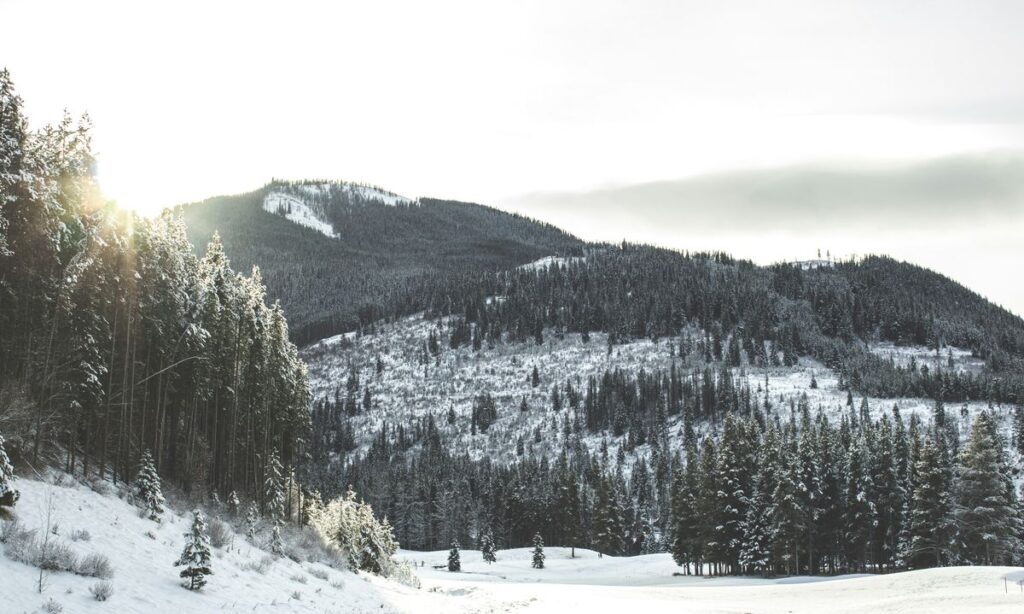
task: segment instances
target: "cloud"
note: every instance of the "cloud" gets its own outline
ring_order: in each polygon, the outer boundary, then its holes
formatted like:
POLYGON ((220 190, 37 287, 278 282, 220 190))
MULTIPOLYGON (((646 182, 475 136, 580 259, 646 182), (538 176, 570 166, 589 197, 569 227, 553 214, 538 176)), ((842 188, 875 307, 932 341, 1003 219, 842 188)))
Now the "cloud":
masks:
POLYGON ((800 233, 810 231, 852 231, 904 229, 942 229, 964 224, 1020 222, 1024 215, 1024 152, 999 152, 985 154, 961 155, 903 164, 813 164, 767 169, 740 170, 680 179, 613 187, 579 192, 549 192, 528 194, 510 203, 521 212, 564 223, 582 216, 605 225, 625 224, 638 232, 650 227, 663 231, 676 227, 687 232, 749 232, 800 233))

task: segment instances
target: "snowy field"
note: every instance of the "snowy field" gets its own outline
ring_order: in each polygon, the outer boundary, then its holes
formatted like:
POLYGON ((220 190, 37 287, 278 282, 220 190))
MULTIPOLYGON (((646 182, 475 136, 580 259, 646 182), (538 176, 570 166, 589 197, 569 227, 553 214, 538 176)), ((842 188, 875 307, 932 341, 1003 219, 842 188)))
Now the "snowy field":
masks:
POLYGON ((400 551, 397 558, 415 563, 423 585, 419 590, 372 576, 276 557, 236 535, 222 548, 215 549, 208 586, 196 593, 182 588, 173 563, 180 552, 191 515, 167 511, 161 525, 140 517, 136 508, 112 494, 102 495, 65 477, 51 481, 18 480, 22 496, 16 509, 19 520, 31 529, 44 527, 47 502, 52 500, 53 538, 66 541, 81 557, 94 552, 108 556, 114 564, 114 595, 106 602, 95 601, 87 590, 98 580, 66 573, 47 573, 42 593, 38 593, 39 570, 0 555, 0 610, 5 614, 43 612, 45 602, 58 603, 62 612, 172 614, 216 612, 393 613, 573 612, 774 613, 864 612, 942 614, 1016 612, 1024 611, 1024 593, 1016 582, 1024 577, 1024 569, 992 567, 950 568, 876 576, 847 576, 836 578, 706 578, 674 576, 678 569, 666 553, 632 558, 599 557, 592 551, 577 548, 575 558, 564 548, 546 548, 546 569, 531 569, 529 549, 498 551, 498 562, 488 566, 477 551, 462 550, 462 572, 454 574, 432 566, 446 564, 448 553, 400 551), (71 540, 71 534, 84 529, 90 534, 89 540, 71 540))
POLYGON ((592 551, 577 549, 575 560, 565 548, 546 548, 546 569, 531 569, 529 548, 498 552, 498 562, 488 566, 477 551, 462 551, 462 572, 456 573, 431 568, 447 562, 448 551, 424 553, 400 552, 400 558, 426 563, 420 571, 426 589, 453 596, 453 601, 474 602, 467 611, 587 612, 758 613, 927 613, 932 614, 1018 612, 1024 610, 1024 593, 1015 582, 1024 572, 1017 568, 991 567, 963 567, 907 572, 882 576, 802 577, 769 580, 753 578, 706 578, 673 576, 678 570, 667 553, 629 558, 599 557, 592 551))

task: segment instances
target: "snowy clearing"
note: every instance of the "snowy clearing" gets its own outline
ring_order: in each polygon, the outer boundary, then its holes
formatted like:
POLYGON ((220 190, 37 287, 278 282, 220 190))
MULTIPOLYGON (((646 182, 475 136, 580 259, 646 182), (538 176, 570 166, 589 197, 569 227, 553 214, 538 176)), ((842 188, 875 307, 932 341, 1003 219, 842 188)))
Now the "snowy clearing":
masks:
POLYGON ((562 267, 585 262, 586 257, 570 257, 546 256, 535 261, 521 265, 517 268, 524 270, 535 271, 545 270, 553 265, 562 266, 562 267))
POLYGON ((263 209, 273 214, 280 215, 295 223, 315 230, 331 238, 337 238, 338 234, 334 232, 333 226, 322 220, 301 199, 285 194, 276 192, 266 195, 263 204, 263 209))
POLYGON ((530 568, 531 549, 498 551, 498 562, 488 566, 477 551, 461 551, 462 572, 454 573, 431 568, 447 562, 448 551, 423 553, 402 551, 398 557, 425 563, 419 571, 425 588, 478 604, 478 611, 486 611, 486 601, 513 603, 528 612, 605 612, 628 611, 688 613, 722 612, 775 613, 867 612, 882 613, 909 613, 1018 612, 1024 609, 1024 593, 1015 582, 1022 570, 1008 567, 963 567, 923 570, 880 576, 805 577, 772 579, 724 577, 711 579, 671 575, 679 570, 666 553, 629 558, 599 557, 593 551, 578 549, 574 560, 567 548, 546 548, 545 570, 530 568))

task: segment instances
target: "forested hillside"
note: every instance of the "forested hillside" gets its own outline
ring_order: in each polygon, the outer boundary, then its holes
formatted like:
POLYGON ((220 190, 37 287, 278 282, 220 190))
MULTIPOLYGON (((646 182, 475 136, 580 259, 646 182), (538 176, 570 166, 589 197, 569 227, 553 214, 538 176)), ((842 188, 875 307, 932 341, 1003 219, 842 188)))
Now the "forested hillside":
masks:
POLYGON ((1024 410, 1020 409, 1022 321, 941 275, 879 256, 806 269, 791 265, 760 267, 719 254, 681 254, 637 245, 589 249, 585 256, 491 274, 450 276, 423 290, 424 314, 309 347, 302 354, 313 366, 315 434, 303 475, 321 489, 351 483, 390 517, 403 544, 430 549, 492 533, 501 546, 524 547, 538 530, 550 544, 586 546, 614 554, 669 550, 690 573, 827 573, 1020 560, 1019 454, 1024 448, 1024 410))
POLYGON ((436 285, 440 277, 456 273, 495 271, 510 268, 549 255, 579 252, 581 241, 551 226, 476 204, 432 199, 413 201, 379 197, 381 190, 358 191, 342 189, 353 184, 326 181, 274 182, 252 193, 216 198, 182 207, 191 242, 200 250, 219 231, 227 255, 237 267, 260 266, 271 299, 280 300, 292 326, 292 337, 300 345, 370 323, 382 317, 421 310, 421 288, 436 285), (337 237, 331 237, 263 209, 268 194, 288 194, 315 208, 324 223, 332 225, 337 237))

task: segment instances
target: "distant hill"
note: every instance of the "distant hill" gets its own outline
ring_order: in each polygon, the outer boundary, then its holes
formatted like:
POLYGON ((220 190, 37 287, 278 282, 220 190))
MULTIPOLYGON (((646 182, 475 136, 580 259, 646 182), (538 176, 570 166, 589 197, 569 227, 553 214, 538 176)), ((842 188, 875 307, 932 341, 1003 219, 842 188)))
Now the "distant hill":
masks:
POLYGON ((373 187, 337 181, 274 182, 254 192, 231 196, 223 196, 181 206, 191 242, 201 253, 216 231, 235 269, 244 271, 258 264, 271 299, 280 299, 289 320, 294 341, 302 344, 355 328, 396 311, 407 312, 420 306, 396 307, 395 302, 421 293, 408 290, 430 284, 431 275, 505 270, 549 256, 578 254, 584 242, 553 226, 477 204, 425 198, 413 200, 373 187))

